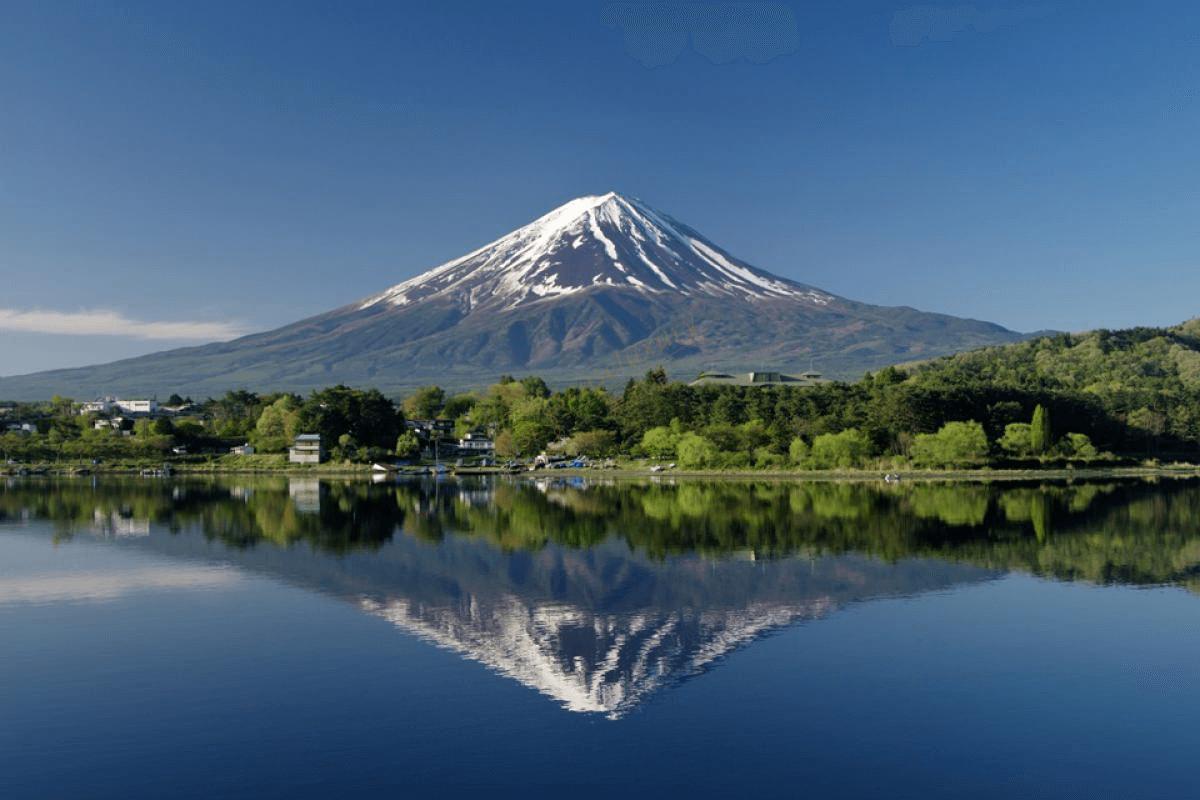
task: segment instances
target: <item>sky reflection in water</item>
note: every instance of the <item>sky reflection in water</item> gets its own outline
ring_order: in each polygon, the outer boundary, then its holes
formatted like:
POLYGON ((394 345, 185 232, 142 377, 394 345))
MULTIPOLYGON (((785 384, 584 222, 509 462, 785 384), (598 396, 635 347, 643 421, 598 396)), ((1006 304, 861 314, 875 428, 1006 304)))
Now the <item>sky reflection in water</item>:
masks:
POLYGON ((157 788, 186 796, 287 794, 367 796, 407 787, 514 792, 530 783, 587 793, 622 784, 636 796, 674 785, 704 797, 730 785, 782 794, 789 780, 841 796, 925 796, 1010 796, 1022 788, 1059 784, 1059 797, 1104 784, 1136 797, 1183 786, 1184 746, 1198 743, 1180 711, 1197 705, 1185 667, 1200 651, 1193 621, 1200 548, 1200 487, 1186 482, 1055 485, 710 483, 420 482, 383 484, 258 481, 10 483, 0 490, 0 630, 13 655, 0 662, 3 766, 15 796, 149 796, 157 788), (1117 755, 1139 752, 1136 768, 1117 755))

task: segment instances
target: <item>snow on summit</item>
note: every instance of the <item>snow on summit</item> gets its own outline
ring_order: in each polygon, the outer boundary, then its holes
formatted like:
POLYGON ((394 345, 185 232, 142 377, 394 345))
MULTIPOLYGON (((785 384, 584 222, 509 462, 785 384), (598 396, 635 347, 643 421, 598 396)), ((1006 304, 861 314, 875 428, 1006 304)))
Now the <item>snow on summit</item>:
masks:
POLYGON ((621 289, 644 293, 676 292, 685 295, 732 296, 744 298, 792 297, 823 306, 833 299, 830 295, 759 270, 733 257, 689 227, 637 200, 612 192, 573 199, 532 222, 483 247, 401 283, 361 304, 363 309, 380 304, 401 306, 432 297, 452 299, 469 310, 481 306, 510 307, 596 288, 621 289))

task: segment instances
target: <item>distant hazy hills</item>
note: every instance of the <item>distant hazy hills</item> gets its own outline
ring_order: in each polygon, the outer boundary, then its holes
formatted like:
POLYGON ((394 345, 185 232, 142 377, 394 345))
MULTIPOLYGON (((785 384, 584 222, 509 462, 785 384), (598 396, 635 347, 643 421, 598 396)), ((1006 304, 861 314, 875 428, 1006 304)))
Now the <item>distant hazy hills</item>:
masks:
POLYGON ((274 330, 228 342, 179 349, 106 364, 0 379, 0 399, 33 399, 58 394, 83 397, 105 394, 179 393, 200 396, 235 388, 307 390, 340 382, 395 390, 435 381, 454 388, 487 384, 504 372, 536 373, 551 380, 615 383, 659 364, 681 379, 703 370, 806 369, 811 365, 830 376, 849 377, 888 364, 932 357, 985 345, 1018 341, 1022 335, 994 324, 910 309, 862 304, 769 273, 741 261, 689 227, 635 199, 612 193, 575 199, 494 242, 357 303, 274 330))

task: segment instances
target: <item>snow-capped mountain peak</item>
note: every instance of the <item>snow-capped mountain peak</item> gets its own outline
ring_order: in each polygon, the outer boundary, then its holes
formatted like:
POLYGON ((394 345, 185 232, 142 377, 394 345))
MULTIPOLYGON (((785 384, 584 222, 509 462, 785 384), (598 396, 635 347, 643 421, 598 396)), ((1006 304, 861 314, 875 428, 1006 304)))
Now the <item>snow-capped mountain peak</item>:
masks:
POLYGON ((794 297, 824 306, 833 296, 776 276, 743 263, 689 227, 635 199, 611 192, 575 198, 494 242, 397 285, 361 304, 363 309, 382 304, 401 306, 432 297, 451 299, 469 310, 481 306, 513 307, 552 297, 605 288, 645 293, 675 292, 685 295, 732 296, 744 298, 794 297))

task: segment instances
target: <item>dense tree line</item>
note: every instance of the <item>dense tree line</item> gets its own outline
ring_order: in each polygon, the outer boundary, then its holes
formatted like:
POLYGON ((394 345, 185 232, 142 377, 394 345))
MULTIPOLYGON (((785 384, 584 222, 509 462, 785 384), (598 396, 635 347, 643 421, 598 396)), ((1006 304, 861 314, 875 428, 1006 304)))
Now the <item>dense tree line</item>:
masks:
POLYGON ((632 455, 674 461, 687 468, 844 468, 885 466, 968 467, 994 463, 1035 465, 1047 461, 1091 461, 1108 452, 1127 457, 1196 458, 1200 453, 1200 321, 1171 329, 1146 329, 1044 337, 1014 345, 980 350, 905 368, 890 367, 851 383, 835 382, 814 386, 693 386, 669 379, 664 369, 653 370, 614 393, 600 387, 570 387, 555 392, 539 377, 504 377, 484 390, 455 394, 431 385, 394 400, 372 390, 335 386, 307 396, 237 391, 193 405, 185 418, 137 421, 130 432, 92 431, 90 418, 71 415, 71 402, 58 398, 37 408, 38 434, 29 438, 9 433, 0 440, 6 452, 41 457, 127 451, 137 454, 166 452, 172 445, 203 447, 245 439, 264 452, 282 452, 299 432, 320 434, 336 460, 369 461, 393 454, 411 458, 422 443, 405 428, 405 419, 451 419, 456 436, 477 429, 493 435, 501 457, 529 457, 546 450, 567 455, 632 455))

